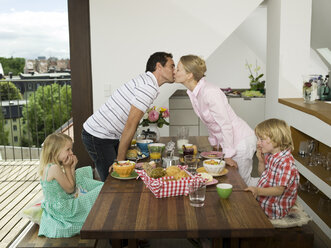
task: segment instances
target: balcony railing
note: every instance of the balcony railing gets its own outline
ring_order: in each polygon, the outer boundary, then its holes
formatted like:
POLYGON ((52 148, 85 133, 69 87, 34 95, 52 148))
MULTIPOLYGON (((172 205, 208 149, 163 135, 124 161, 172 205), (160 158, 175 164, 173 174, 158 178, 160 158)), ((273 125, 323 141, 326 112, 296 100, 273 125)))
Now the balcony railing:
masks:
POLYGON ((28 160, 39 159, 42 144, 45 138, 50 134, 56 132, 63 132, 73 137, 71 113, 71 78, 68 79, 12 79, 0 80, 0 114, 0 159, 5 160, 28 160))

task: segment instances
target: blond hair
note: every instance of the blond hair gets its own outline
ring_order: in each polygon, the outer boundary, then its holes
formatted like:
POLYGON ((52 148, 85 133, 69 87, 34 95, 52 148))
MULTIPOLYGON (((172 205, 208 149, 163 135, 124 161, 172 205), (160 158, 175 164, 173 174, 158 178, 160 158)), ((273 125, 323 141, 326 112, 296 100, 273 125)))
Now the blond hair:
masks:
POLYGON ((44 142, 42 148, 40 159, 39 170, 39 175, 42 176, 44 172, 45 167, 50 163, 61 165, 61 163, 58 159, 60 151, 61 153, 61 148, 63 148, 68 141, 72 141, 71 137, 65 134, 59 133, 48 135, 44 142))
POLYGON ((181 62, 184 68, 187 73, 192 73, 195 80, 198 81, 203 77, 205 76, 206 69, 207 71, 206 65, 204 60, 198 56, 194 55, 185 55, 180 58, 180 62, 181 62))
POLYGON ((293 145, 293 141, 291 136, 291 132, 290 128, 285 121, 273 118, 274 119, 269 119, 264 121, 260 123, 256 126, 255 131, 256 135, 261 138, 270 138, 270 139, 272 143, 275 148, 279 147, 282 150, 291 149, 291 152, 294 148, 293 145))

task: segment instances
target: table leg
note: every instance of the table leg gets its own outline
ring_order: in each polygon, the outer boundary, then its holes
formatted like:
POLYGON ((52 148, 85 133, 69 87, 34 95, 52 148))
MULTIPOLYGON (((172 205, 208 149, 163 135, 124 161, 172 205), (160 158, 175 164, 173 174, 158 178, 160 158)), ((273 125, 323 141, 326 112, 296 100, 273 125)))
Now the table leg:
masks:
POLYGON ((137 248, 138 246, 138 240, 136 239, 129 239, 128 242, 128 248, 137 248))
POLYGON ((221 238, 216 238, 212 239, 212 248, 223 248, 223 239, 221 238))
POLYGON ((111 239, 111 242, 112 248, 121 248, 121 240, 119 239, 111 239))

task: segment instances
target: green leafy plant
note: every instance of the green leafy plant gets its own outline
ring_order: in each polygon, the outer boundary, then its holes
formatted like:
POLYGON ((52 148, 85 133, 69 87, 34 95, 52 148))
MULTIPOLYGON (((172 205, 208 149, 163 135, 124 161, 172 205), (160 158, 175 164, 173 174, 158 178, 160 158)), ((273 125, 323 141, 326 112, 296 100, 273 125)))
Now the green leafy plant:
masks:
POLYGON ((249 71, 250 75, 249 74, 250 84, 250 90, 257 91, 261 91, 259 92, 264 93, 265 83, 264 79, 262 82, 261 80, 264 75, 263 73, 259 74, 259 70, 262 68, 259 66, 258 67, 257 61, 254 69, 251 67, 253 67, 252 64, 249 64, 246 59, 246 67, 249 71), (253 71, 251 70, 253 69, 253 71), (254 73, 252 72, 254 71, 254 73))

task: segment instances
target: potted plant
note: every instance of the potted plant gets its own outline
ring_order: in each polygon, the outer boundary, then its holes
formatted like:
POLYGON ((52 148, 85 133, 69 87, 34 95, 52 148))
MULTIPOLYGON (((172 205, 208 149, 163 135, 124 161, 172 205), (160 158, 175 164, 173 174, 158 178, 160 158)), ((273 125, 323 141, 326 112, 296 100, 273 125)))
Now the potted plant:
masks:
POLYGON ((259 70, 262 68, 259 66, 258 67, 257 61, 255 68, 253 70, 255 72, 253 75, 252 69, 252 64, 249 64, 246 59, 246 64, 245 64, 248 69, 250 73, 249 77, 250 81, 250 90, 253 91, 259 91, 263 94, 265 94, 265 83, 264 79, 262 82, 262 78, 264 75, 263 73, 259 74, 259 70))

